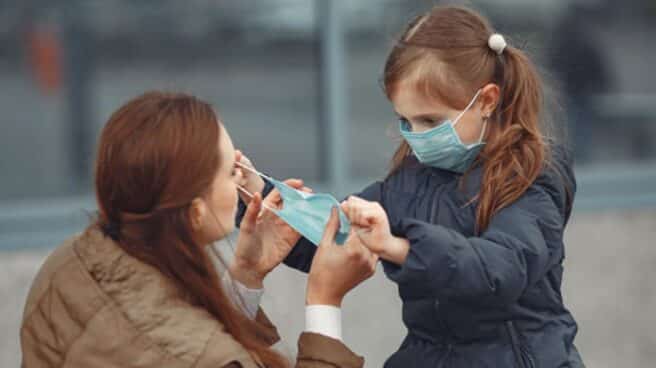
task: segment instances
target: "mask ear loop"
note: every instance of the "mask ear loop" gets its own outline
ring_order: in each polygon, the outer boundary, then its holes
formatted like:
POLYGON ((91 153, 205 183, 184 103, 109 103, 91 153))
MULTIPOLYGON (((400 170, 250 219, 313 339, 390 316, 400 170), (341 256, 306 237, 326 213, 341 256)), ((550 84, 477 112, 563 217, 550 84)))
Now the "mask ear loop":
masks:
MULTIPOLYGON (((254 174, 258 175, 271 182, 276 181, 269 176, 258 171, 254 168, 239 162, 235 162, 236 165, 254 174)), ((255 195, 249 191, 241 185, 237 185, 238 189, 247 196, 252 199, 255 195)), ((276 214, 276 210, 270 207, 264 203, 262 203, 262 207, 276 214)))
POLYGON ((467 111, 471 108, 477 99, 481 91, 481 89, 478 89, 476 93, 472 99, 469 103, 454 120, 454 121, 452 124, 452 126, 456 127, 455 126, 460 120, 460 119, 464 114, 467 111))
POLYGON ((274 179, 269 176, 262 173, 258 171, 254 168, 247 165, 243 164, 240 162, 235 162, 236 165, 250 172, 260 176, 270 181, 274 181, 274 179))
MULTIPOLYGON (((254 195, 246 189, 240 185, 237 185, 238 190, 239 190, 250 198, 253 199, 254 195)), ((264 203, 262 203, 262 207, 274 213, 275 213, 275 209, 272 208, 264 203)))
POLYGON ((479 144, 483 142, 483 138, 484 138, 486 132, 489 119, 489 118, 487 115, 485 118, 484 116, 483 126, 478 142, 479 144))

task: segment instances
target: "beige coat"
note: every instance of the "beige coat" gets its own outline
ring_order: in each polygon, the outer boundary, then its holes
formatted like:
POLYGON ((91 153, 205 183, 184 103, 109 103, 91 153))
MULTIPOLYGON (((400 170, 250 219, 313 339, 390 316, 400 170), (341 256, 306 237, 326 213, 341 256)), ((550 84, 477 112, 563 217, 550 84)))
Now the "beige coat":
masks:
MULTIPOLYGON (((86 232, 65 242, 50 255, 34 280, 25 308, 20 337, 23 356, 23 367, 68 367, 72 368, 105 367, 182 367, 187 368, 256 367, 257 365, 247 351, 225 331, 224 326, 203 309, 191 305, 181 290, 154 268, 128 255, 115 243, 91 226, 86 232)), ((363 361, 340 342, 321 335, 305 333, 299 339, 299 354, 296 367, 363 367, 363 361)), ((274 327, 261 312, 257 318, 269 325, 271 345, 279 339, 274 327)))

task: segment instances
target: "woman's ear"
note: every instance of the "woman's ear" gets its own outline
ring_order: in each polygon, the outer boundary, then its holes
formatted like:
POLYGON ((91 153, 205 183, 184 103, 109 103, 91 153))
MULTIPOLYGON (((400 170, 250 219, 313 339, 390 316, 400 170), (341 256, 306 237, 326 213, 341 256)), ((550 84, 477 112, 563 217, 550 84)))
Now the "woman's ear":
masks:
POLYGON ((481 110, 482 116, 487 117, 491 116, 494 111, 499 103, 500 93, 500 89, 498 85, 494 83, 489 83, 481 88, 479 100, 481 105, 481 110))
POLYGON ((207 215, 208 210, 206 206, 205 201, 200 198, 195 198, 191 203, 189 207, 189 216, 191 223, 192 229, 195 231, 200 231, 204 224, 206 220, 205 218, 207 215))

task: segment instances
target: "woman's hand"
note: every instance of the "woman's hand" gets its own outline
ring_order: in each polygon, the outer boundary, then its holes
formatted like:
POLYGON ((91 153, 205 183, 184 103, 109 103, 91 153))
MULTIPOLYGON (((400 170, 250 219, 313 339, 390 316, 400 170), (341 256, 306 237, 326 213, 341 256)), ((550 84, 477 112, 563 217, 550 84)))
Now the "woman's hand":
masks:
POLYGON ((356 233, 367 248, 384 259, 398 264, 402 264, 407 256, 409 249, 409 242, 405 239, 394 236, 391 232, 388 218, 386 212, 379 203, 369 201, 353 196, 351 196, 340 205, 349 219, 356 233))
POLYGON ((334 240, 339 224, 338 210, 334 208, 322 239, 314 256, 308 279, 306 298, 306 305, 331 305, 339 307, 345 295, 356 286, 374 274, 378 256, 370 252, 361 242, 358 236, 353 231, 342 246, 337 245, 334 240))
MULTIPOLYGON (((269 209, 277 209, 282 207, 282 198, 277 190, 273 190, 263 201, 260 193, 255 193, 247 208, 241 224, 239 236, 235 253, 235 261, 231 268, 232 275, 246 286, 253 288, 261 288, 264 277, 286 258, 300 238, 300 234, 293 229, 269 209)), ((310 190, 303 187, 303 181, 296 179, 289 179, 284 182, 295 189, 310 190)))
MULTIPOLYGON (((238 165, 236 165, 236 169, 242 171, 242 178, 238 184, 247 190, 251 193, 261 193, 264 189, 265 185, 264 181, 260 176, 253 172, 242 168, 238 165)), ((250 159, 239 150, 234 151, 236 154, 235 161, 245 166, 255 169, 253 164, 250 159)), ((247 204, 251 202, 251 198, 240 191, 240 198, 247 204)))

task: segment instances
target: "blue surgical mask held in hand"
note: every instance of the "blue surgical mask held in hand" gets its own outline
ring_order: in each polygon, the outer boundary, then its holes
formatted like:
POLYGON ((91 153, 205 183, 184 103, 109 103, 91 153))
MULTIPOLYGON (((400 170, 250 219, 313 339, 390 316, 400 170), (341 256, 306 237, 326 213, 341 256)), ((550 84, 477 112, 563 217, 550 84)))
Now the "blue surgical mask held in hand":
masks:
POLYGON ((447 120, 436 127, 423 132, 412 132, 409 122, 405 119, 401 119, 400 124, 400 133, 410 146, 418 160, 422 163, 429 166, 461 173, 467 170, 478 155, 485 143, 482 141, 485 131, 485 125, 483 128, 478 142, 468 145, 463 144, 455 129, 455 126, 464 114, 473 105, 481 91, 479 90, 468 105, 453 121, 447 120))
MULTIPOLYGON (((295 189, 284 183, 274 179, 257 171, 251 167, 238 163, 239 166, 260 176, 271 183, 280 193, 283 204, 282 209, 266 208, 273 212, 290 226, 317 246, 320 242, 331 214, 332 207, 337 207, 339 212, 340 226, 335 238, 336 243, 342 245, 346 240, 350 231, 350 223, 344 212, 340 209, 340 204, 332 195, 325 193, 308 193, 295 189)), ((243 191, 246 189, 239 188, 243 191)))

